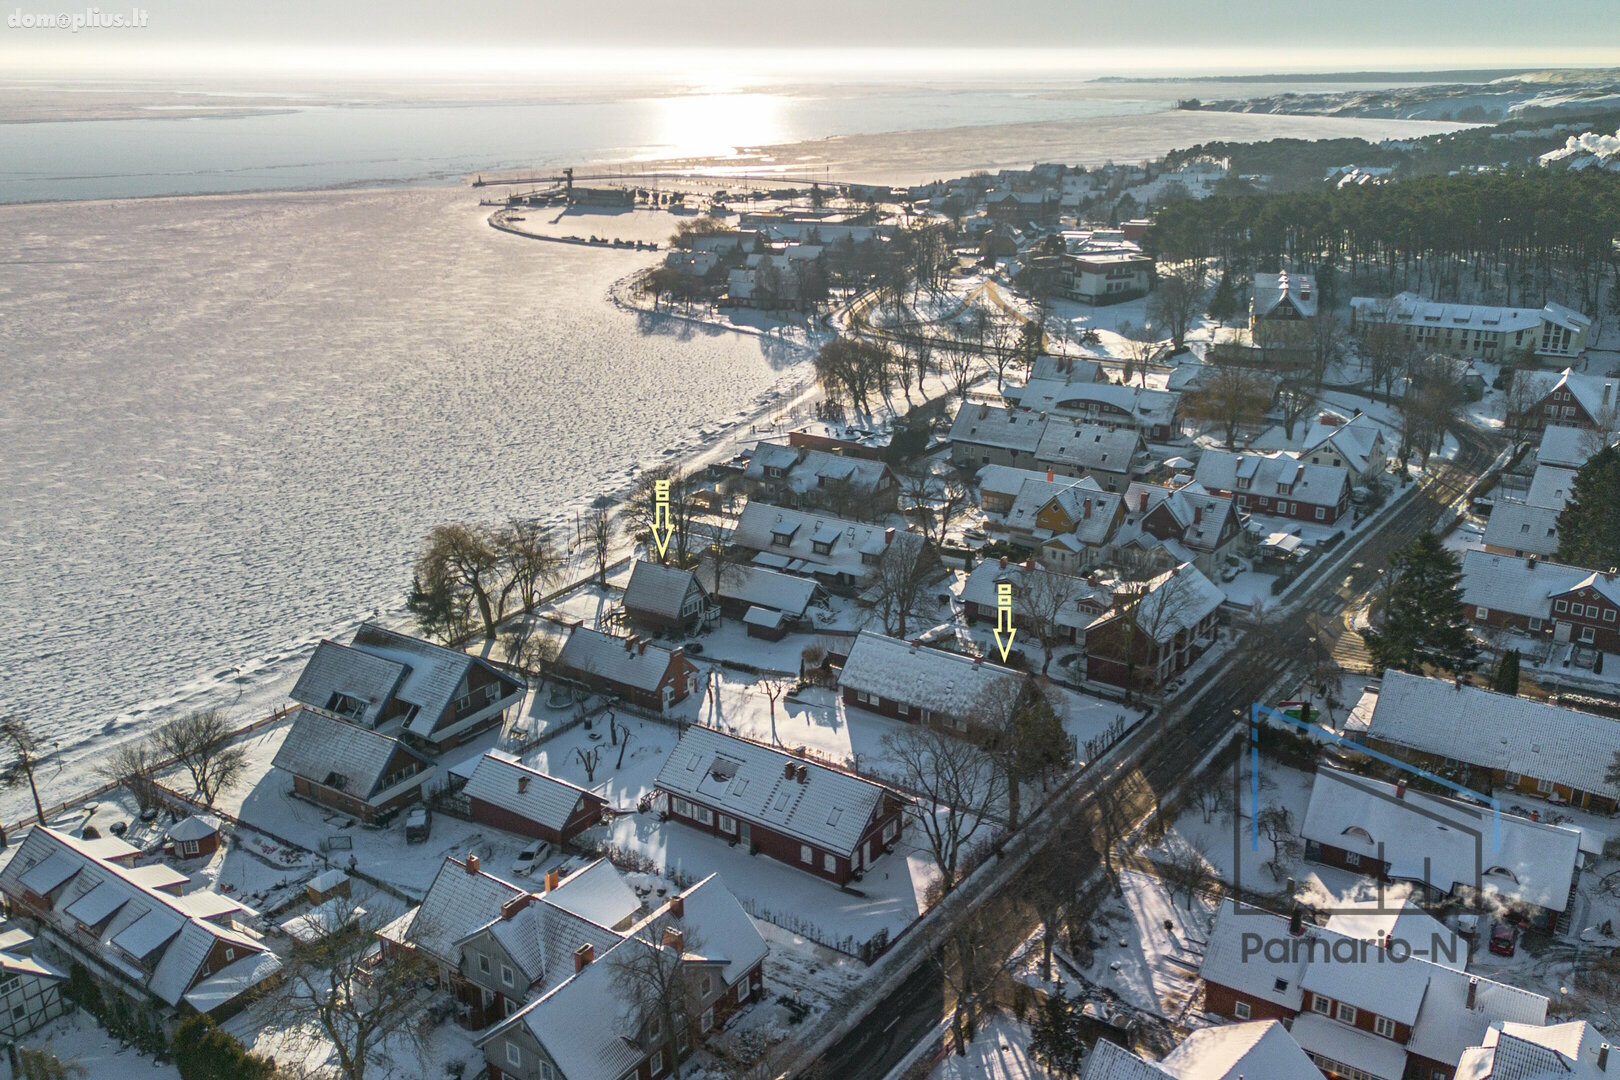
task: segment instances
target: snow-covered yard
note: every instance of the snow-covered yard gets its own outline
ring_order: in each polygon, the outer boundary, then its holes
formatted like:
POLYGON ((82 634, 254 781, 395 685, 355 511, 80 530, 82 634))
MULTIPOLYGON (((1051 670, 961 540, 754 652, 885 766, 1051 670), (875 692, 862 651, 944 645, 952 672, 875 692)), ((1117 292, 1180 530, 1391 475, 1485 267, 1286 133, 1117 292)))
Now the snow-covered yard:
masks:
POLYGON ((1030 1059, 1027 1049, 1032 1035, 1027 1025, 1007 1016, 997 1014, 986 1019, 964 1055, 948 1054, 929 1075, 930 1080, 1051 1080, 1051 1074, 1030 1059))
POLYGON ((89 1080, 140 1076, 152 1080, 179 1080, 180 1073, 173 1064, 160 1064, 109 1035, 88 1012, 76 1011, 63 1016, 22 1038, 19 1045, 46 1050, 65 1064, 78 1067, 89 1080))

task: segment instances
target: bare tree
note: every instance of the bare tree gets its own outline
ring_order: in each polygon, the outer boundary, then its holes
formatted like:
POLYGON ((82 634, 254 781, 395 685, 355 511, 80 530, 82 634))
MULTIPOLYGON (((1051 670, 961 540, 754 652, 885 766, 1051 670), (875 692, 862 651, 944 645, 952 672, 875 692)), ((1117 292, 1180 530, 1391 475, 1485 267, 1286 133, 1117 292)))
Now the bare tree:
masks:
POLYGON ((1259 426, 1272 398, 1271 386, 1266 379, 1244 368, 1228 365, 1216 365, 1201 387, 1187 396, 1187 414, 1194 420, 1220 426, 1224 431, 1225 445, 1228 450, 1234 449, 1236 434, 1240 428, 1259 426))
POLYGON ((1297 844, 1293 836, 1292 814, 1285 806, 1273 803, 1263 808, 1258 812, 1256 824, 1261 835, 1273 845, 1273 857, 1268 864, 1275 878, 1281 879, 1287 867, 1287 858, 1292 856, 1297 844))
POLYGON ((907 808, 923 834, 942 878, 941 889, 947 893, 955 886, 960 854, 973 837, 990 826, 989 817, 1001 800, 1004 789, 1001 771, 987 754, 972 743, 932 728, 910 727, 883 736, 885 751, 894 763, 902 786, 920 798, 907 808))
POLYGON ((976 349, 967 332, 953 325, 947 328, 939 343, 940 368, 950 384, 952 391, 959 400, 965 400, 977 375, 976 349))
POLYGON ((605 507, 595 507, 587 520, 585 541, 594 558, 598 588, 606 588, 606 575, 615 531, 612 517, 605 507))
POLYGON ((637 538, 645 537, 651 546, 655 526, 658 522, 656 490, 660 482, 667 483, 667 541, 666 558, 683 567, 688 565, 697 545, 695 522, 698 509, 694 495, 696 489, 695 476, 676 464, 668 464, 645 470, 638 479, 633 492, 622 511, 623 524, 626 532, 637 538))
POLYGON ((1404 328, 1390 320, 1392 305, 1388 302, 1367 309, 1360 333, 1359 354, 1375 388, 1382 386, 1386 393, 1392 392, 1394 384, 1414 350, 1404 328))
POLYGON ((1190 911, 1197 894, 1207 888, 1214 879, 1212 867, 1202 846, 1194 840, 1174 833, 1167 837, 1163 846, 1164 858, 1159 861, 1160 875, 1171 893, 1172 900, 1178 894, 1183 897, 1185 907, 1190 911))
POLYGON ((934 573, 937 563, 933 553, 918 534, 901 533, 891 541, 880 558, 874 583, 873 613, 881 620, 886 634, 903 638, 907 636, 908 621, 920 608, 928 582, 934 573))
POLYGON ((1327 370, 1343 353, 1346 343, 1346 332, 1342 321, 1330 311, 1323 310, 1309 320, 1309 330, 1307 340, 1315 389, 1320 390, 1325 380, 1327 370))
POLYGON ((594 773, 600 761, 601 751, 600 747, 593 746, 588 749, 576 746, 575 753, 586 773, 588 783, 594 784, 594 773))
POLYGON ((1116 591, 1108 637, 1098 634, 1096 625, 1087 633, 1091 655, 1111 660, 1124 667, 1126 700, 1157 685, 1160 654, 1172 650, 1178 639, 1190 632, 1199 615, 1198 608, 1204 601, 1203 591, 1196 587, 1197 570, 1187 563, 1145 582, 1128 582, 1116 591), (1094 637, 1098 643, 1094 648, 1090 643, 1094 637))
POLYGON ((1070 739, 1061 722, 1034 678, 1008 675, 974 701, 965 722, 968 734, 988 753, 1002 773, 1007 797, 1008 829, 1015 829, 1020 821, 1022 784, 1036 777, 1044 777, 1071 764, 1070 739))
POLYGON ((346 900, 310 920, 311 938, 293 944, 283 969, 283 988, 278 998, 280 1027, 310 1046, 327 1045, 342 1080, 365 1080, 368 1067, 387 1057, 402 1061, 427 1059, 431 1026, 419 999, 423 979, 435 975, 435 965, 414 947, 406 946, 382 954, 375 939, 387 919, 346 900))
POLYGON ((942 547, 947 530, 970 503, 968 491, 952 469, 938 476, 922 461, 900 472, 901 496, 905 503, 905 515, 918 525, 927 544, 936 552, 942 547))
POLYGON ((1302 419, 1310 413, 1317 403, 1317 383, 1311 371, 1299 365, 1289 365, 1281 368, 1277 396, 1277 400, 1282 412, 1286 439, 1292 441, 1296 427, 1302 419))
POLYGON ((508 596, 515 592, 525 615, 535 610, 545 589, 557 581, 563 570, 563 553, 555 543, 551 532, 536 522, 514 518, 496 534, 494 546, 500 570, 506 578, 501 590, 500 607, 504 615, 508 596))
POLYGON ((999 985, 1008 978, 1005 961, 1022 939, 1022 921, 1013 902, 995 898, 968 912, 950 931, 941 950, 934 956, 938 969, 956 1002, 952 1017, 953 1039, 957 1054, 965 1055, 967 1046, 976 1036, 981 1018, 995 1011, 999 985))
POLYGON ((466 613, 475 610, 482 622, 486 638, 494 638, 501 615, 502 587, 501 558, 496 531, 480 525, 454 523, 434 527, 428 534, 415 565, 413 590, 407 602, 425 631, 440 633, 467 622, 466 613))
POLYGON ((797 679, 785 673, 779 674, 768 674, 756 684, 756 688, 768 699, 770 710, 771 732, 773 745, 781 745, 776 728, 776 702, 797 685, 797 679))
POLYGON ((158 755, 174 760, 185 768, 205 805, 212 808, 219 795, 243 778, 248 764, 245 749, 232 744, 235 734, 223 710, 217 708, 194 712, 160 727, 151 738, 158 755))
POLYGON ((1013 597, 1014 611, 1021 616, 1025 629, 1042 645, 1043 655, 1041 674, 1045 675, 1050 668, 1054 644, 1071 638, 1071 630, 1062 624, 1064 614, 1077 615, 1076 602, 1088 588, 1078 578, 1037 567, 1022 573, 1013 597))
POLYGON ((1139 375, 1145 383, 1146 370, 1159 351, 1161 343, 1147 326, 1140 326, 1129 321, 1120 323, 1118 329, 1125 353, 1125 362, 1121 381, 1127 385, 1139 375))
POLYGON ((671 1070, 669 1075, 678 1080, 682 1072, 680 1034, 692 1030, 703 1005, 695 974, 685 957, 702 952, 702 941, 690 926, 675 927, 672 920, 652 920, 639 927, 626 942, 615 947, 605 962, 609 964, 615 993, 642 1025, 650 1053, 662 1048, 671 1070))
POLYGON ((97 766, 97 773, 110 782, 122 786, 131 793, 142 811, 162 805, 156 778, 158 758, 149 742, 143 739, 125 741, 112 748, 97 766))
POLYGON ((11 756, 11 763, 0 776, 0 782, 9 787, 26 782, 30 789, 39 823, 44 825, 45 817, 35 778, 35 772, 41 758, 46 751, 46 746, 34 731, 31 724, 21 717, 13 715, 0 720, 0 746, 11 756))
POLYGON ((1153 324, 1162 328, 1170 334, 1173 350, 1179 352, 1183 347, 1192 323, 1202 308, 1204 291, 1201 272, 1185 267, 1162 275, 1146 303, 1146 314, 1153 324))
POLYGON ((1202 773, 1192 781, 1188 793, 1189 802, 1201 811, 1203 822, 1208 825, 1217 814, 1229 811, 1233 804, 1231 784, 1220 768, 1211 768, 1202 773))

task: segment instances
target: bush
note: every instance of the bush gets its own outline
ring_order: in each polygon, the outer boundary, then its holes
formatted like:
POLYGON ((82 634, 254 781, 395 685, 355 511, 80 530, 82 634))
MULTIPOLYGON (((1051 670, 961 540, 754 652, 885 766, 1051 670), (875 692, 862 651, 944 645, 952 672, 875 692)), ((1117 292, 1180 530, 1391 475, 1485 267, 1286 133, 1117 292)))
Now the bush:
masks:
POLYGON ((176 1032, 174 1061, 182 1080, 273 1080, 276 1070, 273 1060, 248 1053, 235 1038, 217 1028, 212 1018, 200 1015, 190 1017, 182 1022, 176 1032))

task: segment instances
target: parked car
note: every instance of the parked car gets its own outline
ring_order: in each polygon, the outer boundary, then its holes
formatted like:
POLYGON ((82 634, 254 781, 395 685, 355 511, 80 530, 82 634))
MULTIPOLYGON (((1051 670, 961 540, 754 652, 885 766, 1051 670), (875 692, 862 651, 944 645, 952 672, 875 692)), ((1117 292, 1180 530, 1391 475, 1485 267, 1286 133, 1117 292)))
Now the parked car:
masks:
POLYGON ((544 841, 536 841, 521 851, 514 860, 512 866, 513 873, 520 876, 529 876, 548 858, 551 849, 549 843, 544 841))
POLYGON ((1495 954, 1510 957, 1515 954, 1518 932, 1514 926, 1507 922, 1499 920, 1494 924, 1489 941, 1489 951, 1495 954))
POLYGON ((408 843, 424 842, 429 838, 431 826, 431 815, 425 807, 415 807, 408 812, 405 821, 405 835, 408 843))

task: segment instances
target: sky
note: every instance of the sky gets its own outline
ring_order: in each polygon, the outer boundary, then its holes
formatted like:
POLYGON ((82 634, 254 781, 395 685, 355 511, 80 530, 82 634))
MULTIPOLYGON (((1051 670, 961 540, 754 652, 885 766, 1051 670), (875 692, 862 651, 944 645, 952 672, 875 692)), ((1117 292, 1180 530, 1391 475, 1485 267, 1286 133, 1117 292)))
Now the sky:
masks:
MULTIPOLYGON (((0 38, 0 75, 377 74, 389 71, 478 76, 636 72, 701 73, 717 65, 745 74, 806 76, 995 74, 1000 71, 1154 75, 1620 65, 1615 0, 1557 0, 1533 5, 1514 0, 1332 0, 1135 0, 1125 3, 1084 0, 793 0, 597 0, 564 4, 549 0, 481 0, 477 5, 431 0, 135 0, 145 19, 141 27, 40 28, 21 17, 61 12, 70 18, 93 9, 79 0, 5 0, 0 38)), ((99 0, 95 12, 135 21, 121 0, 99 0)))

